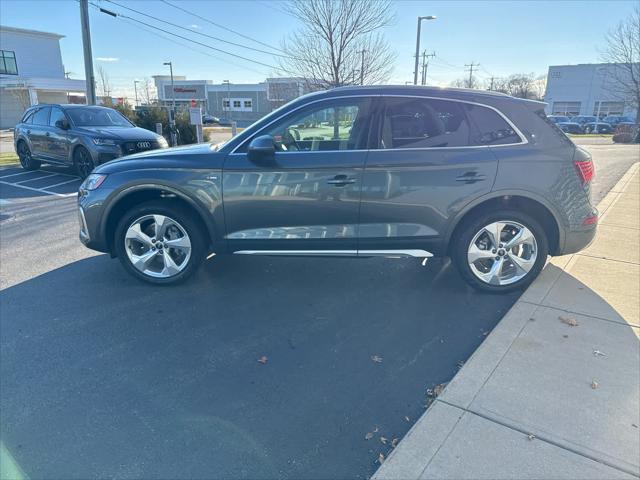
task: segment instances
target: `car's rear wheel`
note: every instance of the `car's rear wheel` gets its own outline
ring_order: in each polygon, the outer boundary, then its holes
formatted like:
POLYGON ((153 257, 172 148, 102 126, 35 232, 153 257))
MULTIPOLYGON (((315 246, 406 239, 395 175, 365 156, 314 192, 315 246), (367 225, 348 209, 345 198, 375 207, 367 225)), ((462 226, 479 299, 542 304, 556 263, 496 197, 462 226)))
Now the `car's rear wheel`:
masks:
POLYGON ((84 179, 91 173, 95 166, 93 160, 89 151, 84 147, 80 146, 75 149, 73 157, 75 167, 78 175, 83 179, 84 179))
POLYGON ((33 158, 31 151, 29 147, 25 141, 20 141, 17 147, 17 151, 20 163, 23 169, 31 171, 39 169, 41 165, 41 162, 33 158))
POLYGON ((156 284, 171 284, 183 281, 193 274, 203 261, 205 250, 205 235, 192 213, 180 205, 161 201, 152 201, 137 206, 128 211, 120 221, 115 234, 115 251, 126 270, 137 278, 156 284))
POLYGON ((534 218, 516 211, 504 211, 493 213, 487 213, 465 224, 454 241, 453 258, 460 273, 467 282, 479 290, 498 293, 512 291, 526 287, 535 279, 544 266, 548 253, 548 241, 544 230, 534 218))

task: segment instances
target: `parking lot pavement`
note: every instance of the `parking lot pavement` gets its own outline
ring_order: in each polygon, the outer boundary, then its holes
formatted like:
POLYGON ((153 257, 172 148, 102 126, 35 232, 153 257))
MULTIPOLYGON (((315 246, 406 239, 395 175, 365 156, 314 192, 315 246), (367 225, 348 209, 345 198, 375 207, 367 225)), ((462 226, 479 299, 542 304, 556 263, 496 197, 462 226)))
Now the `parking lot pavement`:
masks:
MULTIPOLYGON (((0 183, 0 351, 0 441, 18 465, 31 478, 107 477, 364 478, 375 472, 377 455, 390 449, 378 437, 401 438, 424 410, 425 390, 450 379, 519 296, 479 294, 466 286, 446 260, 430 260, 424 268, 415 260, 364 259, 212 258, 190 283, 164 289, 145 285, 128 276, 114 260, 83 248, 77 239, 76 200, 0 183), (376 431, 376 437, 365 441, 365 434, 376 431)), ((596 161, 621 171, 627 155, 602 151, 596 161)))
POLYGON ((44 165, 41 169, 33 171, 26 171, 19 166, 12 166, 0 168, 0 198, 19 197, 30 197, 34 193, 61 197, 76 196, 81 180, 71 169, 49 165, 44 165))

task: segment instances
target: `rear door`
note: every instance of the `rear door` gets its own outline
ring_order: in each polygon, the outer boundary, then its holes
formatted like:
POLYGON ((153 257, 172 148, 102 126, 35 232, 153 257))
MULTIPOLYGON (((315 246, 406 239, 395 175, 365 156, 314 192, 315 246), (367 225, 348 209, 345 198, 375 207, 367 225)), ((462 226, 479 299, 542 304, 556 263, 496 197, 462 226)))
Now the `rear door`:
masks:
POLYGON ((59 121, 68 121, 62 109, 58 107, 52 107, 49 120, 48 136, 45 135, 48 145, 48 156, 54 160, 65 163, 70 163, 70 158, 69 153, 70 143, 68 131, 58 127, 56 124, 59 121))
POLYGON ((497 172, 497 160, 489 147, 498 136, 510 135, 510 131, 501 131, 506 122, 491 108, 471 103, 446 99, 418 97, 383 97, 379 123, 379 149, 369 151, 363 181, 360 222, 360 249, 375 249, 419 248, 438 254, 451 217, 469 202, 491 190, 497 172), (500 120, 499 124, 488 124, 482 131, 471 118, 481 109, 500 120))
POLYGON ((47 106, 38 109, 32 117, 32 123, 27 131, 28 137, 30 138, 31 144, 32 154, 37 157, 42 158, 47 158, 48 154, 48 129, 49 117, 51 108, 47 106))
POLYGON ((371 99, 366 97, 352 97, 317 101, 282 117, 254 135, 272 135, 276 148, 275 159, 269 163, 260 164, 252 162, 247 155, 248 140, 225 158, 223 173, 223 194, 228 247, 232 251, 272 250, 284 254, 303 250, 315 254, 355 254, 357 246, 358 210, 363 171, 367 152, 366 147, 371 99))

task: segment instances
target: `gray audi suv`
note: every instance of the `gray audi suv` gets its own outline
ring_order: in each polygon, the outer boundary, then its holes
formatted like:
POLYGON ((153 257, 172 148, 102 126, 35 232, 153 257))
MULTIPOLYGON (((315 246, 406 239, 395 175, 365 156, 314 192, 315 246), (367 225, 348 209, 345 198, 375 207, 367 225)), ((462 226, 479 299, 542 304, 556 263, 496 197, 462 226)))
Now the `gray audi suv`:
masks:
POLYGON ((168 147, 166 140, 160 135, 145 129, 137 127, 114 109, 105 107, 68 104, 38 104, 26 110, 21 120, 14 129, 14 145, 22 167, 27 170, 37 170, 43 162, 74 167, 79 175, 85 179, 95 166, 125 155, 137 152, 168 147))
POLYGON ((575 145, 545 114, 543 103, 483 91, 399 86, 340 87, 300 97, 265 117, 222 145, 203 144, 135 154, 98 166, 80 187, 78 200, 81 241, 90 248, 118 257, 126 270, 139 279, 156 284, 170 284, 189 278, 209 254, 328 256, 333 257, 414 257, 451 256, 465 281, 483 291, 504 292, 526 286, 539 274, 549 256, 575 252, 587 246, 595 236, 598 213, 590 203, 590 182, 594 173, 590 154, 575 145))

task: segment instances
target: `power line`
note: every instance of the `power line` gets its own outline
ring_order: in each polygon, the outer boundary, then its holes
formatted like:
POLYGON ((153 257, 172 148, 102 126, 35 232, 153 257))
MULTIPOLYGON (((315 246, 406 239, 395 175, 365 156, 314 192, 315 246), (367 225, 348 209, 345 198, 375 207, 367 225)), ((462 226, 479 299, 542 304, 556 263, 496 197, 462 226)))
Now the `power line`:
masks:
POLYGON ((472 83, 473 73, 474 67, 479 67, 480 65, 481 64, 477 64, 472 61, 472 63, 470 64, 465 64, 464 66, 469 68, 466 70, 464 70, 469 72, 469 77, 468 88, 470 88, 472 87, 472 83))
MULTIPOLYGON (((166 24, 189 32, 193 34, 199 35, 234 46, 247 49, 261 53, 287 58, 287 55, 280 54, 259 49, 234 42, 233 42, 201 32, 195 31, 180 25, 173 23, 124 5, 118 3, 112 0, 104 0, 119 7, 120 7, 138 14, 166 24)), ((110 14, 112 12, 105 11, 102 8, 102 12, 110 14)))
POLYGON ((164 3, 172 7, 190 15, 194 16, 194 17, 211 24, 217 27, 232 33, 261 45, 280 52, 287 53, 282 50, 261 41, 239 32, 223 25, 221 25, 209 19, 198 14, 188 10, 180 6, 173 4, 166 0, 160 0, 164 3))

